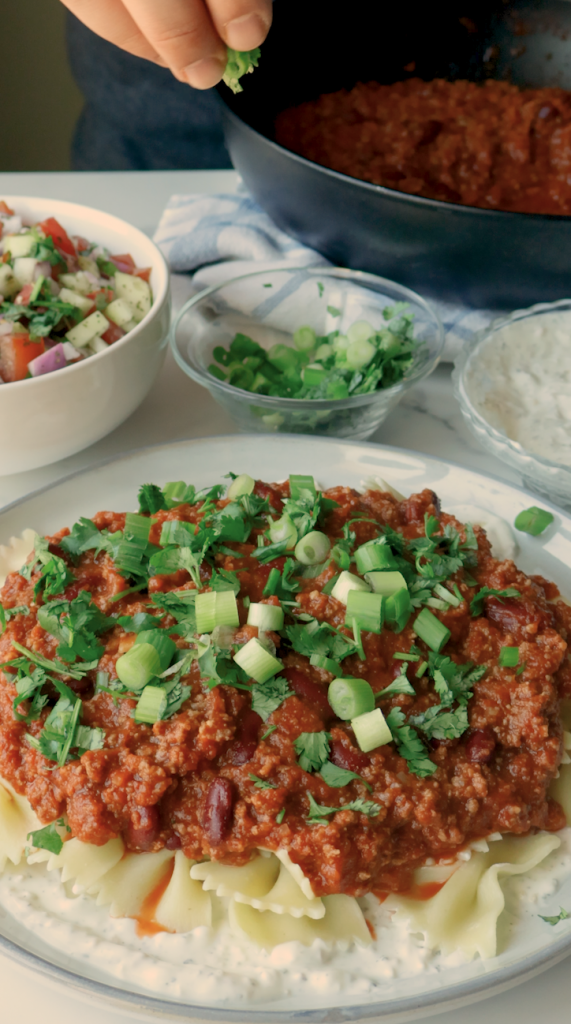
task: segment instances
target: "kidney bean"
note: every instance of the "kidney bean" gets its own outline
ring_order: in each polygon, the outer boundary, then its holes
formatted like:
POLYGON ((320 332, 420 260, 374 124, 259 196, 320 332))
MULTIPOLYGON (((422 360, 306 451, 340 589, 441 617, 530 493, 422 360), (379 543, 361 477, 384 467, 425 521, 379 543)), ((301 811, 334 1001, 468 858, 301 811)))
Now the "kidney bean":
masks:
POLYGON ((473 730, 466 744, 466 753, 469 761, 480 764, 487 763, 491 760, 496 744, 496 739, 490 729, 473 730))
POLYGON ((231 762, 235 765, 242 765, 250 761, 253 757, 257 748, 259 731, 263 723, 261 716, 251 709, 247 709, 243 715, 238 727, 236 740, 230 751, 230 756, 231 762))
POLYGON ((539 628, 540 624, 549 622, 548 613, 545 613, 535 605, 530 605, 523 601, 508 599, 499 599, 492 597, 485 601, 485 611, 487 618, 505 632, 509 632, 518 636, 525 636, 527 626, 534 624, 539 628))
POLYGON ((177 850, 182 847, 182 843, 180 838, 175 832, 166 840, 165 847, 169 850, 177 850))
POLYGON ((331 718, 334 714, 328 701, 326 691, 321 686, 314 682, 304 673, 293 667, 287 667, 279 674, 286 678, 291 688, 298 697, 311 703, 317 708, 324 717, 331 718))
POLYGON ((331 742, 331 748, 330 759, 336 766, 354 772, 359 773, 369 765, 369 760, 365 754, 353 747, 345 746, 340 740, 334 739, 331 742))
POLYGON ((128 847, 145 852, 151 850, 158 838, 160 830, 158 810, 154 805, 149 807, 139 807, 133 812, 133 816, 126 830, 126 839, 128 847))
POLYGON ((254 488, 254 494, 261 498, 267 498, 271 507, 280 514, 283 510, 283 501, 277 492, 269 485, 261 481, 256 481, 254 488))
POLYGON ((234 805, 236 798, 236 789, 231 781, 221 776, 212 781, 207 792, 204 814, 203 823, 208 839, 212 845, 219 845, 225 838, 231 829, 234 805))

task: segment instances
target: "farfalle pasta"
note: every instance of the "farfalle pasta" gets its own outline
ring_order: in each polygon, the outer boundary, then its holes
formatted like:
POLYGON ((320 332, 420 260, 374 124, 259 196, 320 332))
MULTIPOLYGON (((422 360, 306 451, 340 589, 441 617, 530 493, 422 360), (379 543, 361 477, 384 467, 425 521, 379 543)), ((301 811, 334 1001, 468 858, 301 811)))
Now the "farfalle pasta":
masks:
POLYGON ((381 896, 393 920, 425 934, 429 948, 485 958, 497 955, 497 922, 504 906, 503 879, 532 870, 559 847, 559 832, 571 818, 571 788, 567 636, 571 610, 543 580, 527 578, 512 562, 494 559, 483 529, 466 526, 443 512, 432 490, 406 498, 375 480, 363 494, 341 486, 320 492, 310 476, 269 485, 241 475, 229 486, 198 490, 181 482, 141 487, 138 513, 98 513, 49 538, 36 537, 27 563, 16 568, 31 539, 0 552, 9 572, 1 595, 3 629, 0 648, 0 871, 27 859, 118 917, 133 917, 162 931, 183 934, 227 920, 236 934, 267 950, 284 942, 369 945, 375 941, 362 897, 381 896))

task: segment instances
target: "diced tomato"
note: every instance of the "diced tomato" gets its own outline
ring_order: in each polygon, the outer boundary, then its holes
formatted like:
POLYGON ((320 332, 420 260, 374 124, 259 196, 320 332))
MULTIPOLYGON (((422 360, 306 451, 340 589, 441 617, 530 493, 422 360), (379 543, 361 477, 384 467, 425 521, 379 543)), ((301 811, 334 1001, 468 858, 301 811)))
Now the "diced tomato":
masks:
POLYGON ((14 303, 23 306, 27 306, 29 302, 30 296, 34 288, 34 283, 31 283, 24 286, 14 299, 14 303))
POLYGON ((3 213, 13 217, 15 211, 8 206, 3 200, 0 200, 0 213, 3 213))
POLYGON ((39 226, 46 236, 51 237, 56 247, 62 250, 62 252, 74 257, 76 256, 76 251, 74 246, 69 237, 64 229, 55 218, 48 218, 44 221, 40 222, 39 226))
POLYGON ((117 341, 127 333, 119 326, 113 323, 111 323, 109 327, 101 336, 103 340, 108 344, 111 344, 117 341))
POLYGON ((128 274, 133 274, 136 268, 136 264, 130 254, 120 254, 118 255, 110 255, 109 258, 121 272, 128 274))
POLYGON ((77 252, 80 253, 90 248, 90 242, 81 236, 75 236, 75 241, 77 252))
POLYGON ((114 292, 112 289, 102 288, 86 294, 86 297, 95 301, 98 296, 102 295, 108 305, 114 298, 114 292))
POLYGON ((4 253, 0 259, 0 263, 5 263, 9 262, 10 258, 10 252, 8 251, 4 253))
POLYGON ((0 336, 0 364, 1 372, 5 382, 12 382, 23 380, 27 375, 29 362, 44 352, 45 348, 44 340, 40 339, 32 341, 26 333, 0 336))
POLYGON ((138 276, 139 277, 148 283, 150 279, 151 269, 153 269, 149 267, 147 268, 136 268, 134 272, 134 276, 138 276))

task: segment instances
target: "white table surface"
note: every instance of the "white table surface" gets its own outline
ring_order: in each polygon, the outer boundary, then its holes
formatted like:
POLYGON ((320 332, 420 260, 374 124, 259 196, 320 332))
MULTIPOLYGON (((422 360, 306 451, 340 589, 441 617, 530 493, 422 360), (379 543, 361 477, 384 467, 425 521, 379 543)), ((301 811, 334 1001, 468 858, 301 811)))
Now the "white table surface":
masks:
MULTIPOLYGON (((180 371, 169 353, 155 387, 137 411, 110 435, 88 449, 58 463, 24 473, 0 478, 0 506, 15 500, 33 490, 115 454, 169 440, 236 433, 234 425, 207 393, 180 371)), ((238 178, 233 171, 190 172, 0 173, 0 194, 43 196, 83 203, 123 217, 151 235, 171 193, 235 191, 238 178)), ((441 365, 428 380, 412 389, 370 440, 416 450, 521 483, 516 473, 480 449, 465 427, 451 388, 449 365, 441 365)), ((514 1019, 521 1024, 533 1024, 543 1018, 566 1020, 569 1015, 569 959, 532 980, 486 1002, 430 1018, 448 1024, 481 1024, 482 1012, 492 1024, 514 1019)), ((67 992, 55 991, 0 957, 1 1018, 19 1024, 77 1024, 101 1024, 102 1011, 96 1004, 80 1002, 67 992)), ((129 1018, 105 1008, 105 1024, 123 1024, 129 1018)), ((185 279, 174 279, 175 306, 185 290, 185 279)))

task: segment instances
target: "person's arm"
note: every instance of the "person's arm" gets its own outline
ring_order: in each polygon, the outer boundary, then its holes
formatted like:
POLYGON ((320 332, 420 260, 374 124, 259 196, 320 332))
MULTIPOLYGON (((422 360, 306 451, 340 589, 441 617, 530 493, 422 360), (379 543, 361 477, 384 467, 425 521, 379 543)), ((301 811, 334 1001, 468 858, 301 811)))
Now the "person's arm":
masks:
POLYGON ((62 0, 71 12, 91 30, 119 47, 170 69, 177 79, 199 89, 211 88, 222 78, 227 59, 227 46, 240 51, 256 49, 264 40, 270 27, 272 16, 271 0, 158 0, 62 0))

